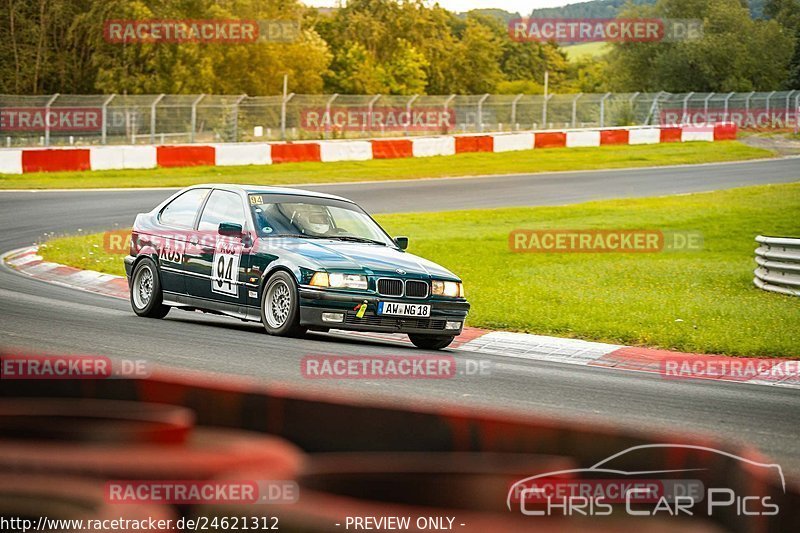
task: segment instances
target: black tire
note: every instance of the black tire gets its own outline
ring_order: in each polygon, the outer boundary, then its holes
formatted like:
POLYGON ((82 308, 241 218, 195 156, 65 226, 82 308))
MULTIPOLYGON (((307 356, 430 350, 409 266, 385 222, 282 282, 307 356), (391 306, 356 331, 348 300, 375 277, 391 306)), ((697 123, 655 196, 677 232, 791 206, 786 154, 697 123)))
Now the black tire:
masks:
POLYGON ((451 336, 421 335, 417 334, 409 334, 408 336, 411 342, 418 348, 432 350, 440 350, 450 345, 455 337, 451 336))
POLYGON ((163 296, 158 269, 154 261, 149 258, 145 258, 138 262, 131 276, 130 287, 130 303, 135 313, 139 316, 158 319, 164 318, 168 314, 170 307, 163 305, 163 296))
POLYGON ((268 334, 278 336, 300 337, 306 333, 307 328, 300 326, 299 319, 299 297, 296 283, 294 277, 283 271, 277 271, 266 282, 262 293, 261 304, 261 320, 268 334))

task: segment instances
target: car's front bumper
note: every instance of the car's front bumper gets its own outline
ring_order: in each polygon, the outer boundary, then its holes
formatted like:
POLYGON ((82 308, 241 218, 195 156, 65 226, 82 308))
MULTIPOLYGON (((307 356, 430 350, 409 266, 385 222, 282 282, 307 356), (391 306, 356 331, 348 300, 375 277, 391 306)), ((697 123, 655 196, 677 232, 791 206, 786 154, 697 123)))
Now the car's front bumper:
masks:
POLYGON ((381 332, 456 336, 461 333, 470 305, 465 299, 446 300, 430 298, 423 300, 379 297, 374 295, 363 295, 300 287, 300 324, 313 328, 325 328, 381 332), (377 315, 377 304, 382 301, 418 304, 426 304, 431 306, 431 316, 426 318, 377 315), (344 315, 343 322, 331 322, 322 320, 323 313, 340 313, 344 315), (366 302, 367 308, 362 318, 358 318, 358 307, 366 302), (460 322, 459 329, 446 329, 447 322, 460 322))

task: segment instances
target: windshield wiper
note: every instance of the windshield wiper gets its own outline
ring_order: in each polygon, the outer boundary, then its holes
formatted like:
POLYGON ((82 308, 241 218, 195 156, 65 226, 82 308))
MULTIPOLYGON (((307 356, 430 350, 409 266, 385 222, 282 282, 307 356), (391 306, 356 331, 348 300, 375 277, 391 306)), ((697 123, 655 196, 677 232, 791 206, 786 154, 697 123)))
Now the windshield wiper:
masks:
POLYGON ((353 242, 369 243, 383 246, 387 246, 386 243, 380 241, 354 236, 331 236, 330 239, 340 240, 344 241, 353 242))
POLYGON ((298 234, 283 233, 285 234, 272 234, 267 236, 270 237, 293 238, 321 239, 329 239, 330 237, 321 236, 297 233, 298 234))

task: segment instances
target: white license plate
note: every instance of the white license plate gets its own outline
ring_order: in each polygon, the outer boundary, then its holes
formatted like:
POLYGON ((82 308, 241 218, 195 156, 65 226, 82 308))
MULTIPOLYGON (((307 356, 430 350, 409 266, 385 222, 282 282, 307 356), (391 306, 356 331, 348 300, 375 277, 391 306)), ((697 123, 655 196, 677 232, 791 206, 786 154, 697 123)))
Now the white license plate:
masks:
POLYGON ((430 317, 430 305, 384 302, 379 302, 378 307, 378 314, 381 315, 403 316, 422 317, 430 317))

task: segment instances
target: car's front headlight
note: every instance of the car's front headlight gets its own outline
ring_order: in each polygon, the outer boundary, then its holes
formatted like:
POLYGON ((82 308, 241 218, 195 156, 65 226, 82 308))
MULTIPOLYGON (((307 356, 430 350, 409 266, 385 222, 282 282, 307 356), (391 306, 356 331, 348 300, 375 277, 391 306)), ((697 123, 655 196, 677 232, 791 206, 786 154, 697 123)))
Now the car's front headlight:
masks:
POLYGON ((463 284, 459 282, 434 280, 432 283, 432 294, 435 295, 451 297, 464 297, 464 291, 463 284))
POLYGON ((325 288, 345 288, 365 290, 368 288, 367 279, 364 275, 341 273, 336 273, 316 272, 310 281, 310 285, 325 288))

